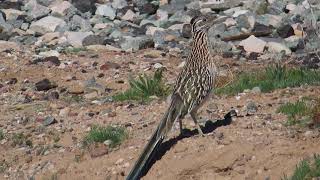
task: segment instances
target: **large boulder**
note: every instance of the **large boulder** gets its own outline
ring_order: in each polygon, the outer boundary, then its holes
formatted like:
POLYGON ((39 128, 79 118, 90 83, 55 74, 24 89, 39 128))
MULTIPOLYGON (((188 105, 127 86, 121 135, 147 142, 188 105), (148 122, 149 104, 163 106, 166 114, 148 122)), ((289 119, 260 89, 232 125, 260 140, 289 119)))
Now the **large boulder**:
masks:
POLYGON ((34 31, 36 33, 42 35, 51 32, 62 32, 66 30, 66 25, 67 25, 65 21, 59 18, 51 16, 47 16, 37 21, 31 23, 30 28, 30 30, 34 31))
POLYGON ((25 9, 27 10, 29 18, 32 19, 39 19, 49 14, 51 10, 48 8, 42 5, 38 4, 36 0, 30 0, 29 2, 25 4, 25 9))
POLYGON ((62 1, 64 2, 58 2, 52 5, 52 7, 50 8, 52 12, 50 13, 53 15, 59 17, 63 17, 67 15, 75 14, 76 10, 76 9, 71 3, 67 1, 62 1))

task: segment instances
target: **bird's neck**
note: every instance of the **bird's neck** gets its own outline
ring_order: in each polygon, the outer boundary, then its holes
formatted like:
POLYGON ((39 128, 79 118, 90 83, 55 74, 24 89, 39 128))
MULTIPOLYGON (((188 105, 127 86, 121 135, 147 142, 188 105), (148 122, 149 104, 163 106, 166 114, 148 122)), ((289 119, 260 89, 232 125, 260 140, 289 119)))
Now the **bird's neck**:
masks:
POLYGON ((193 57, 201 57, 197 59, 205 59, 205 57, 210 55, 210 51, 208 45, 208 37, 207 32, 203 31, 198 31, 193 34, 193 39, 191 53, 193 57))

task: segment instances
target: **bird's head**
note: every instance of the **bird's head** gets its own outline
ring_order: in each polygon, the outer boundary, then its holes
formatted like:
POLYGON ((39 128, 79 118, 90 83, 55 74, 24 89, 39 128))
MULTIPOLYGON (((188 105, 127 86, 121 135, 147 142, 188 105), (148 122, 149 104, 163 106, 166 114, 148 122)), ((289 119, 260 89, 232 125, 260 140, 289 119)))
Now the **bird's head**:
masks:
POLYGON ((190 22, 191 26, 191 29, 193 34, 200 31, 207 32, 214 24, 223 22, 226 18, 224 17, 219 17, 219 19, 217 15, 212 15, 207 14, 209 15, 201 15, 193 17, 190 22))

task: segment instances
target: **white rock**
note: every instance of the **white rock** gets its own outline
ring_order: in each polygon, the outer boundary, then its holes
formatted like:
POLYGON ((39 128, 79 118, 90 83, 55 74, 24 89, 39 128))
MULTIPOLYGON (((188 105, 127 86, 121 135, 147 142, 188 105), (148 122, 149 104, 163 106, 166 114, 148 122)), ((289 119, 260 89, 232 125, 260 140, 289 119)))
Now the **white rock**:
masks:
POLYGON ((156 13, 157 19, 161 21, 167 21, 168 19, 168 12, 164 10, 158 9, 156 13))
POLYGON ((4 13, 6 16, 6 18, 7 22, 9 20, 15 20, 19 15, 23 15, 24 13, 25 12, 14 9, 1 9, 4 13))
POLYGON ((124 15, 120 18, 123 20, 129 21, 133 21, 137 16, 133 11, 129 9, 125 14, 126 15, 124 15))
POLYGON ((286 5, 286 9, 290 11, 294 11, 297 7, 297 5, 291 3, 286 5))
POLYGON ((283 44, 276 42, 268 42, 267 45, 269 52, 274 52, 279 53, 283 51, 285 51, 286 56, 287 55, 291 54, 291 50, 283 44))
POLYGON ((66 1, 62 1, 64 2, 58 2, 51 7, 52 14, 60 16, 64 16, 69 12, 67 11, 71 8, 73 8, 73 6, 70 2, 66 1))
POLYGON ((59 57, 60 55, 61 54, 57 51, 55 50, 51 50, 49 51, 41 52, 40 51, 39 56, 43 57, 47 57, 54 56, 59 57))
POLYGON ((82 41, 88 36, 93 34, 93 32, 67 32, 66 35, 68 43, 74 47, 82 47, 83 45, 82 46, 82 41))
POLYGON ((227 27, 233 26, 237 24, 236 20, 235 20, 232 18, 227 18, 224 23, 227 27))
POLYGON ((98 15, 99 15, 109 18, 110 20, 114 20, 116 16, 116 11, 109 5, 98 5, 97 9, 95 14, 98 15))
POLYGON ((164 31, 165 29, 157 27, 149 26, 147 28, 146 35, 148 35, 153 36, 156 31, 164 31))
POLYGON ((51 16, 47 16, 37 21, 31 23, 30 29, 35 32, 40 34, 44 34, 50 32, 62 31, 65 30, 66 26, 67 25, 65 21, 59 18, 51 16))
POLYGON ((265 47, 267 43, 264 41, 258 38, 257 38, 253 35, 252 35, 246 39, 242 41, 241 41, 239 45, 244 47, 244 49, 248 52, 252 52, 261 53, 263 52, 265 47))
POLYGON ((237 17, 243 14, 246 14, 250 11, 246 10, 238 10, 240 11, 235 11, 233 15, 232 14, 233 17, 237 17))

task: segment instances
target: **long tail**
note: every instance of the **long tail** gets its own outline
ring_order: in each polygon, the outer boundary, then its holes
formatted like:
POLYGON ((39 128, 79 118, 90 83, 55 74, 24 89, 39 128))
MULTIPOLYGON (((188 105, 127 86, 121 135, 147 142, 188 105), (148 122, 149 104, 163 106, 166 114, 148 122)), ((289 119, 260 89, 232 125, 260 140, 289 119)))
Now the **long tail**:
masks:
POLYGON ((127 180, 136 180, 140 179, 141 174, 152 158, 154 154, 158 149, 165 138, 167 134, 171 129, 175 120, 180 117, 182 106, 183 108, 183 102, 180 96, 176 95, 173 95, 171 100, 171 104, 166 112, 157 128, 148 143, 145 147, 142 153, 131 170, 126 179, 127 180))

